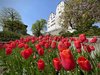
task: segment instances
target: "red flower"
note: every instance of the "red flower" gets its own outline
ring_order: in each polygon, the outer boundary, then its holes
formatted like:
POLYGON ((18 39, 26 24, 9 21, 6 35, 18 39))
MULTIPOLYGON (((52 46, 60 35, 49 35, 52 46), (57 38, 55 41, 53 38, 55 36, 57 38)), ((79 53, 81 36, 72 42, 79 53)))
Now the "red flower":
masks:
POLYGON ((6 55, 10 55, 12 53, 12 49, 10 48, 6 48, 6 55))
POLYGON ((34 40, 30 41, 33 43, 36 41, 34 40))
POLYGON ((45 66, 45 64, 43 60, 41 59, 39 59, 37 63, 38 68, 40 71, 44 70, 45 66))
POLYGON ((56 48, 56 42, 52 42, 51 44, 51 48, 56 48))
POLYGON ((77 52, 80 53, 82 52, 81 49, 77 49, 77 52))
POLYGON ((25 49, 27 50, 23 50, 21 51, 21 55, 24 59, 28 59, 32 53, 32 50, 30 49, 25 49))
POLYGON ((87 39, 83 42, 88 43, 88 39, 87 39))
POLYGON ((38 54, 41 56, 44 55, 44 51, 43 48, 39 48, 38 50, 38 54))
POLYGON ((66 50, 62 50, 64 51, 60 52, 61 63, 65 70, 69 71, 74 69, 76 64, 75 63, 73 56, 70 50, 68 49, 66 50))
POLYGON ((83 45, 84 50, 90 53, 90 52, 93 50, 91 46, 87 45, 83 45))
POLYGON ((37 50, 41 48, 40 44, 36 44, 35 46, 37 50))
POLYGON ((28 50, 30 54, 30 56, 33 52, 32 48, 28 48, 27 50, 28 50))
POLYGON ((58 48, 61 53, 62 51, 67 49, 67 48, 63 42, 59 42, 58 44, 58 48))
POLYGON ((71 46, 70 42, 67 41, 63 43, 65 44, 65 45, 67 49, 71 46))
POLYGON ((61 64, 59 59, 58 58, 54 58, 53 61, 53 65, 56 71, 60 71, 61 67, 61 64))
POLYGON ((90 43, 96 43, 97 41, 97 37, 93 37, 90 41, 90 43))
POLYGON ((24 48, 26 49, 29 48, 28 44, 24 44, 24 48))
POLYGON ((92 69, 91 66, 90 62, 84 57, 82 56, 80 57, 79 57, 77 61, 81 69, 85 70, 86 71, 90 71, 92 69))
POLYGON ((92 51, 96 50, 95 49, 95 47, 93 46, 89 46, 92 51))
POLYGON ((75 40, 77 41, 74 41, 74 44, 77 49, 81 49, 81 44, 79 40, 75 40))
POLYGON ((85 34, 80 34, 79 37, 80 41, 83 42, 87 39, 86 38, 85 34))
POLYGON ((18 46, 18 48, 20 48, 24 47, 24 43, 19 43, 18 46))
POLYGON ((10 44, 12 48, 15 48, 16 47, 16 43, 14 42, 13 42, 10 44))
POLYGON ((49 48, 49 44, 47 43, 46 42, 44 46, 46 47, 44 48, 49 48))

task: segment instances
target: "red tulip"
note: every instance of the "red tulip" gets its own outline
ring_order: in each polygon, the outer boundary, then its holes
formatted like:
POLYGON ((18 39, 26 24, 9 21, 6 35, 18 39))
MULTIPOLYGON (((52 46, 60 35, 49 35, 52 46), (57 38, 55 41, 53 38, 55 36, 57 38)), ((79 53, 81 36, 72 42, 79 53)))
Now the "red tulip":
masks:
POLYGON ((18 48, 20 48, 24 47, 24 43, 19 43, 18 46, 18 48))
POLYGON ((43 48, 39 48, 38 50, 38 54, 41 56, 44 55, 44 51, 43 48))
POLYGON ((52 42, 51 44, 51 48, 56 48, 56 42, 52 42))
POLYGON ((83 45, 84 50, 90 53, 92 50, 92 48, 88 45, 83 45))
POLYGON ((12 48, 15 48, 16 47, 16 43, 14 42, 13 42, 10 44, 12 48))
POLYGON ((30 56, 33 52, 32 48, 28 48, 27 50, 28 50, 30 54, 30 56))
POLYGON ((60 41, 58 44, 58 49, 61 53, 64 49, 65 51, 67 48, 64 43, 60 41))
POLYGON ((45 66, 45 64, 43 60, 41 59, 39 59, 37 63, 38 68, 40 71, 44 70, 45 66))
POLYGON ((90 71, 92 69, 91 66, 90 62, 84 57, 82 56, 80 57, 79 57, 77 61, 81 69, 85 70, 86 71, 90 71))
POLYGON ((88 43, 88 39, 87 39, 83 42, 88 43))
POLYGON ((70 50, 68 49, 66 50, 62 50, 64 51, 60 52, 61 63, 65 70, 69 71, 74 69, 76 64, 75 63, 73 56, 70 50))
POLYGON ((80 53, 82 52, 81 49, 77 49, 77 52, 80 53))
POLYGON ((44 46, 46 47, 44 48, 49 48, 49 44, 47 43, 46 42, 44 46))
POLYGON ((34 40, 30 41, 33 43, 36 41, 34 40))
POLYGON ((45 42, 44 41, 40 41, 39 44, 42 46, 44 46, 45 42))
POLYGON ((10 48, 6 48, 5 53, 6 51, 6 55, 10 55, 12 53, 12 49, 10 48))
POLYGON ((79 40, 75 40, 77 41, 74 41, 74 44, 77 49, 81 49, 81 44, 79 40))
POLYGON ((67 41, 65 42, 64 43, 67 49, 71 46, 71 43, 67 41))
POLYGON ((93 46, 89 46, 92 51, 96 50, 95 49, 95 47, 93 46))
POLYGON ((26 49, 21 51, 21 55, 24 59, 28 59, 32 53, 31 49, 26 49))
POLYGON ((26 49, 29 48, 28 44, 24 44, 24 48, 26 49))
POLYGON ((96 43, 97 41, 97 37, 93 37, 90 41, 90 43, 96 43))
POLYGON ((54 58, 53 61, 53 65, 56 71, 60 71, 61 67, 61 63, 59 59, 58 58, 54 58))
POLYGON ((85 34, 80 34, 79 37, 80 41, 83 42, 87 39, 86 38, 85 34))
POLYGON ((41 48, 41 45, 40 44, 36 44, 35 46, 37 50, 41 48))

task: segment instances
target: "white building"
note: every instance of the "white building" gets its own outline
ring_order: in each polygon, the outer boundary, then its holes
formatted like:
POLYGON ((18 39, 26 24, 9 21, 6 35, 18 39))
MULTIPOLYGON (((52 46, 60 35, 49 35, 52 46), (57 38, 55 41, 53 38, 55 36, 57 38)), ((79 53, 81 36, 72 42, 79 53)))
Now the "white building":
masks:
POLYGON ((3 31, 3 28, 0 24, 0 32, 3 31))
MULTIPOLYGON (((60 34, 59 33, 62 29, 61 25, 59 24, 64 24, 65 20, 65 17, 62 18, 64 19, 59 19, 62 14, 63 14, 64 17, 65 9, 64 11, 65 7, 65 3, 66 2, 62 1, 57 5, 56 12, 57 13, 51 13, 48 20, 47 25, 47 32, 54 35, 60 34)), ((72 33, 74 31, 76 30, 74 30, 69 26, 67 31, 71 32, 72 33)))

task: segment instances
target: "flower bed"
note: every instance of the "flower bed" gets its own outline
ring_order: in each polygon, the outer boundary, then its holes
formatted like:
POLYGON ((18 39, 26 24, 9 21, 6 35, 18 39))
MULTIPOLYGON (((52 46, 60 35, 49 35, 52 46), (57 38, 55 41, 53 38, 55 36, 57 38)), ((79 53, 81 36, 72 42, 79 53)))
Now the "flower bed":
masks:
POLYGON ((4 74, 15 75, 60 75, 58 74, 63 75, 99 75, 100 73, 100 54, 95 53, 95 55, 94 53, 95 49, 96 48, 92 45, 95 43, 96 43, 97 39, 98 38, 94 37, 90 40, 87 39, 85 35, 86 34, 80 34, 78 38, 71 37, 69 38, 65 37, 65 38, 61 36, 53 36, 47 35, 38 37, 30 36, 29 36, 25 38, 20 38, 19 40, 11 41, 10 40, 9 44, 5 44, 4 43, 3 48, 0 53, 0 61, 1 59, 0 65, 6 68, 4 74), (94 54, 94 56, 93 58, 91 55, 91 53, 94 54), (90 43, 91 43, 91 45, 87 44, 90 43))

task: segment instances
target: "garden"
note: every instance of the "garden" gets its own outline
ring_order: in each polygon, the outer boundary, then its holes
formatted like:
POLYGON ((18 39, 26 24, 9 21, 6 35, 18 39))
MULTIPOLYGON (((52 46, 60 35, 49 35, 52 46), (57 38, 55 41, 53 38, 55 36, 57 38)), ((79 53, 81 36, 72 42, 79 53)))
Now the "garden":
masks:
POLYGON ((3 69, 2 73, 4 74, 2 75, 99 75, 100 73, 100 53, 99 49, 95 48, 94 46, 98 40, 97 36, 96 38, 95 36, 90 39, 86 38, 85 34, 80 34, 79 37, 67 37, 59 36, 47 35, 43 35, 38 37, 34 36, 29 36, 22 38, 18 39, 20 40, 10 41, 4 44, 0 45, 0 67, 4 68, 3 69))

